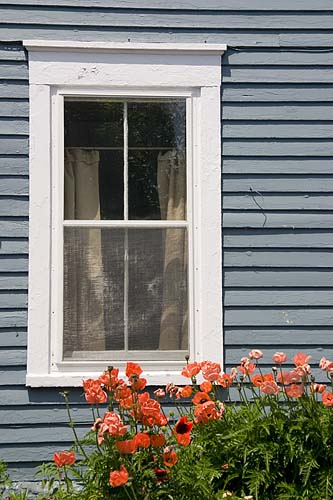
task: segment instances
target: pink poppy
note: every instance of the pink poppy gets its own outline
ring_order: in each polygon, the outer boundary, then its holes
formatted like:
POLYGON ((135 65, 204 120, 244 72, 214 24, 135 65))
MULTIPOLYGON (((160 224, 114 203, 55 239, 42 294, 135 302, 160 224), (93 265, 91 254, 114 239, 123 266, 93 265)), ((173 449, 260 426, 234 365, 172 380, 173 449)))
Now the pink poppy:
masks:
POLYGON ((281 364, 287 361, 287 355, 285 353, 281 352, 276 352, 273 356, 272 358, 275 364, 281 364))
POLYGON ((249 352, 249 355, 250 359, 254 359, 258 360, 262 358, 263 356, 263 354, 261 350, 254 349, 249 352))
POLYGON ((280 389, 278 385, 275 381, 265 381, 261 383, 260 387, 260 391, 267 395, 274 395, 278 394, 280 389))
POLYGON ((291 398, 297 398, 301 397, 304 393, 304 388, 303 384, 293 384, 285 388, 285 391, 288 397, 291 398))

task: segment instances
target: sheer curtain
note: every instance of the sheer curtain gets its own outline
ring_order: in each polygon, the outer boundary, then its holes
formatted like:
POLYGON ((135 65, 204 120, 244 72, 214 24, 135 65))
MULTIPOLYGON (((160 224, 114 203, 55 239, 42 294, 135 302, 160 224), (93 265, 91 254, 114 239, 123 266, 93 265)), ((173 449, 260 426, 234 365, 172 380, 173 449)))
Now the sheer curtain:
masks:
MULTIPOLYGON (((117 267, 117 262, 109 245, 102 244, 100 228, 64 227, 64 279, 65 285, 64 302, 64 354, 70 356, 79 351, 103 351, 112 348, 116 339, 115 335, 120 334, 121 325, 117 325, 109 341, 107 338, 109 327, 105 322, 104 308, 111 308, 110 315, 115 315, 112 305, 119 293, 123 282, 114 281, 115 289, 111 296, 107 291, 109 275, 107 267, 117 267)), ((188 350, 188 325, 187 272, 188 262, 187 236, 185 228, 169 228, 163 230, 163 240, 160 248, 163 252, 161 273, 163 277, 160 300, 161 314, 158 348, 162 350, 188 350)), ((99 152, 94 150, 74 149, 67 148, 65 152, 65 220, 100 220, 99 152)), ((161 221, 186 221, 186 174, 185 155, 174 150, 159 154, 157 160, 157 185, 161 215, 161 221)), ((147 302, 146 307, 151 307, 147 302)))
MULTIPOLYGON (((64 233, 64 274, 65 290, 64 297, 70 298, 70 304, 64 302, 64 328, 66 333, 64 337, 64 351, 105 350, 104 304, 103 295, 104 284, 103 277, 101 238, 101 229, 85 229, 79 227, 73 231, 77 231, 77 238, 72 238, 73 232, 70 232, 71 241, 66 241, 66 227, 64 233)), ((65 220, 100 220, 99 172, 99 152, 94 150, 74 149, 65 149, 65 187, 64 192, 65 220)))
MULTIPOLYGON (((188 255, 186 230, 170 228, 166 230, 164 245, 165 250, 164 261, 163 296, 159 349, 169 350, 188 349, 188 315, 187 284, 179 285, 179 281, 176 277, 183 276, 186 280, 187 273, 188 255)), ((157 180, 161 214, 161 219, 170 221, 175 220, 186 220, 186 166, 184 153, 172 150, 158 156, 158 163, 157 180)))

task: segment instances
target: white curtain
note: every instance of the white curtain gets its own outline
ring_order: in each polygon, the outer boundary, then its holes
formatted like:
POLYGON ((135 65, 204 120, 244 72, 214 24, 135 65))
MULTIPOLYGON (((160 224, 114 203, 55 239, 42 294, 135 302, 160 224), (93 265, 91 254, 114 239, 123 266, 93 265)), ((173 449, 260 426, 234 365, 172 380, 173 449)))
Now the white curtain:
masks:
MULTIPOLYGON (((183 287, 178 285, 187 279, 187 262, 188 258, 187 243, 187 236, 184 229, 175 229, 171 228, 166 230, 164 243, 165 247, 164 264, 163 298, 159 348, 165 350, 188 349, 188 316, 187 283, 183 283, 183 287)), ((184 153, 173 151, 158 155, 158 174, 157 178, 161 215, 161 220, 186 220, 186 166, 184 153)))

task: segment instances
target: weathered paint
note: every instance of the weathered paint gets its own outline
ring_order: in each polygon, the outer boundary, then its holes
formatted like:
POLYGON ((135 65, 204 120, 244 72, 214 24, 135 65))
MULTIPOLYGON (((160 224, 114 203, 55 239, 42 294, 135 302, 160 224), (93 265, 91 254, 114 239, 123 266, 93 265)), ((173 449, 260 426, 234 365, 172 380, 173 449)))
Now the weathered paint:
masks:
MULTIPOLYGON (((286 350, 290 359, 296 350, 310 351, 316 364, 322 355, 333 356, 332 324, 333 276, 331 253, 333 246, 333 148, 333 6, 330 0, 206 0, 79 0, 0 0, 0 85, 0 444, 0 457, 8 459, 15 478, 33 479, 34 465, 50 458, 55 448, 65 448, 71 441, 66 425, 66 411, 57 389, 25 389, 28 208, 28 75, 26 56, 21 44, 22 39, 41 39, 111 41, 210 43, 226 43, 230 47, 223 59, 223 129, 224 287, 226 368, 232 366, 254 346, 265 349, 267 364, 274 350, 286 350), (52 439, 47 435, 51 427, 52 439)), ((87 425, 91 415, 78 391, 71 393, 74 421, 87 425)))

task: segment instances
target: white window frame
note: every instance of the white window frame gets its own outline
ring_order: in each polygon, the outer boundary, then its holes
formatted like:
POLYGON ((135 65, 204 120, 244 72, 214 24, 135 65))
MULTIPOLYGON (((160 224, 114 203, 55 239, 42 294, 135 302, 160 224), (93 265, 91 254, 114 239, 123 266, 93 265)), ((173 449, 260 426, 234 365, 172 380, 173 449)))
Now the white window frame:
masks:
MULTIPOLYGON (((198 44, 157 44, 70 42, 40 41, 23 41, 29 53, 30 107, 30 218, 29 243, 28 361, 26 382, 28 386, 81 386, 82 378, 95 377, 110 364, 124 370, 125 362, 114 359, 93 361, 62 360, 62 271, 63 179, 63 96, 140 98, 145 97, 185 97, 187 104, 187 188, 190 231, 189 250, 190 357, 192 361, 212 360, 223 364, 222 290, 221 168, 220 92, 221 80, 221 56, 226 49, 226 45, 198 44)), ((168 382, 185 383, 179 372, 185 362, 158 358, 139 361, 150 385, 160 385, 168 382)))

